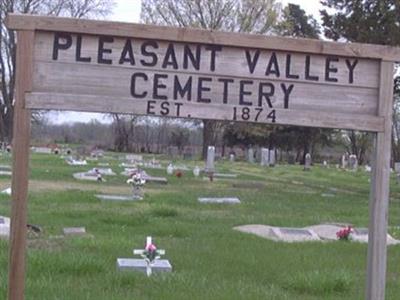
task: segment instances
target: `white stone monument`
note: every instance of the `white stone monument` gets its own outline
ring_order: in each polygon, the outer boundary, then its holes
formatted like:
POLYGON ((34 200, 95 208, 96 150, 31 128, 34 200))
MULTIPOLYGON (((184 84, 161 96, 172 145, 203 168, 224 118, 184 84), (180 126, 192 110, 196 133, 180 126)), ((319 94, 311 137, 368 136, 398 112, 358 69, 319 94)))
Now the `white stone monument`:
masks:
POLYGON ((250 147, 248 150, 248 162, 250 163, 254 163, 254 152, 253 148, 250 147))
POLYGON ((269 149, 265 148, 261 148, 261 166, 269 166, 269 157, 270 153, 269 149))
POLYGON ((305 171, 309 171, 311 168, 311 164, 312 162, 310 153, 307 153, 305 156, 305 160, 304 169, 305 171))
POLYGON ((215 159, 215 147, 213 146, 208 146, 207 157, 206 163, 205 172, 212 173, 215 171, 214 161, 215 159))

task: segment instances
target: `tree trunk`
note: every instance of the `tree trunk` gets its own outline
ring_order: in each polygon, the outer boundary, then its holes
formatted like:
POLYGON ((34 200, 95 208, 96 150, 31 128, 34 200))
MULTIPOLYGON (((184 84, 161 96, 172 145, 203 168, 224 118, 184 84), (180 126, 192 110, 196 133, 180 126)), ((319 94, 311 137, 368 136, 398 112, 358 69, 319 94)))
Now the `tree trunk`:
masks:
POLYGON ((218 135, 217 132, 221 127, 219 122, 212 120, 203 120, 203 135, 202 156, 202 160, 206 159, 207 155, 208 146, 216 146, 216 140, 218 135))

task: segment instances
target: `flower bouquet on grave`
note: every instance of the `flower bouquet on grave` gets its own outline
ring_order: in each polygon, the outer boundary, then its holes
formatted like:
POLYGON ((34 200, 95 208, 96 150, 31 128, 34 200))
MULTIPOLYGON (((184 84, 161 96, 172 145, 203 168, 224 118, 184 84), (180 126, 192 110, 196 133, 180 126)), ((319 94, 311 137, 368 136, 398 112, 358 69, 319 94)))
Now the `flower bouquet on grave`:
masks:
POLYGON ((127 183, 132 185, 133 191, 133 197, 138 198, 142 198, 142 187, 145 185, 146 181, 143 177, 141 172, 139 171, 132 173, 130 180, 129 178, 127 181, 127 183))
POLYGON ((345 241, 349 241, 351 236, 352 231, 353 233, 353 228, 351 226, 347 226, 347 227, 342 229, 337 232, 336 233, 337 238, 340 240, 345 241))

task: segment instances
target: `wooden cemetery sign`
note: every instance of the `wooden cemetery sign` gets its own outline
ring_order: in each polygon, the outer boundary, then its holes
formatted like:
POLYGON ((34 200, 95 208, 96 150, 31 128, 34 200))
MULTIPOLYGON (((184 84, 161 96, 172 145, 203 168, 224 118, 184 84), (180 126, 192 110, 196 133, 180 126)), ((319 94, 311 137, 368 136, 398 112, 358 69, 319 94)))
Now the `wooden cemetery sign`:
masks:
POLYGON ((17 84, 15 108, 12 228, 9 286, 9 299, 19 300, 24 298, 26 203, 27 199, 30 109, 47 109, 136 114, 140 115, 221 120, 363 130, 376 133, 376 155, 371 192, 370 219, 370 239, 368 251, 368 277, 366 286, 366 299, 375 300, 384 299, 386 264, 386 245, 393 74, 393 62, 400 60, 400 50, 384 46, 334 43, 314 40, 285 38, 133 24, 23 15, 9 15, 7 21, 8 27, 18 31, 17 65, 17 84))

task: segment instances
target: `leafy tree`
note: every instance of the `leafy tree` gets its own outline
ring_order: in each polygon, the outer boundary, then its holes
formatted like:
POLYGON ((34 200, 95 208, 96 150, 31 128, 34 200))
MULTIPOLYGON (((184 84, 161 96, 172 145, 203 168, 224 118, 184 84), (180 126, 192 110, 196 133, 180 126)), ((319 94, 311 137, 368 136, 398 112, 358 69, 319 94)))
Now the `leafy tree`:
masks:
MULTIPOLYGON (((336 41, 339 40, 344 40, 352 42, 371 43, 396 46, 400 46, 400 1, 396 0, 324 0, 320 2, 330 10, 323 9, 321 12, 325 36, 336 41)), ((400 158, 400 133, 399 129, 400 113, 400 108, 398 92, 400 80, 397 78, 395 81, 394 100, 392 146, 392 159, 398 161, 400 158)), ((362 155, 368 150, 363 148, 371 145, 371 143, 366 143, 370 138, 370 134, 366 133, 355 133, 350 131, 348 137, 350 144, 350 148, 355 149, 362 155)), ((361 156, 358 161, 363 161, 365 157, 361 156)))
MULTIPOLYGON (((141 19, 146 23, 182 27, 193 27, 214 30, 218 30, 236 32, 249 32, 263 34, 270 33, 277 18, 278 6, 274 0, 142 0, 142 12, 141 19)), ((206 157, 208 145, 214 145, 217 139, 218 133, 223 127, 223 123, 211 120, 203 120, 203 140, 202 157, 206 157)))
MULTIPOLYGON (((296 160, 299 160, 304 163, 305 156, 308 152, 314 154, 318 144, 328 144, 330 131, 325 129, 302 127, 278 127, 274 133, 275 137, 281 135, 286 137, 284 140, 277 138, 280 144, 279 146, 287 151, 296 150, 296 160)), ((283 36, 318 39, 319 38, 320 30, 318 23, 311 15, 306 15, 306 13, 299 5, 289 4, 283 10, 282 19, 276 27, 277 33, 283 36)))
POLYGON ((110 13, 114 2, 113 0, 0 0, 0 140, 6 140, 10 142, 12 137, 13 110, 13 106, 15 83, 16 43, 16 36, 14 31, 7 29, 4 22, 5 18, 8 13, 23 13, 84 18, 89 18, 103 17, 110 13))
POLYGON ((281 35, 287 36, 318 39, 319 37, 320 31, 318 23, 311 15, 306 15, 305 10, 301 9, 299 5, 291 4, 289 3, 283 10, 283 19, 276 27, 277 32, 281 35))

